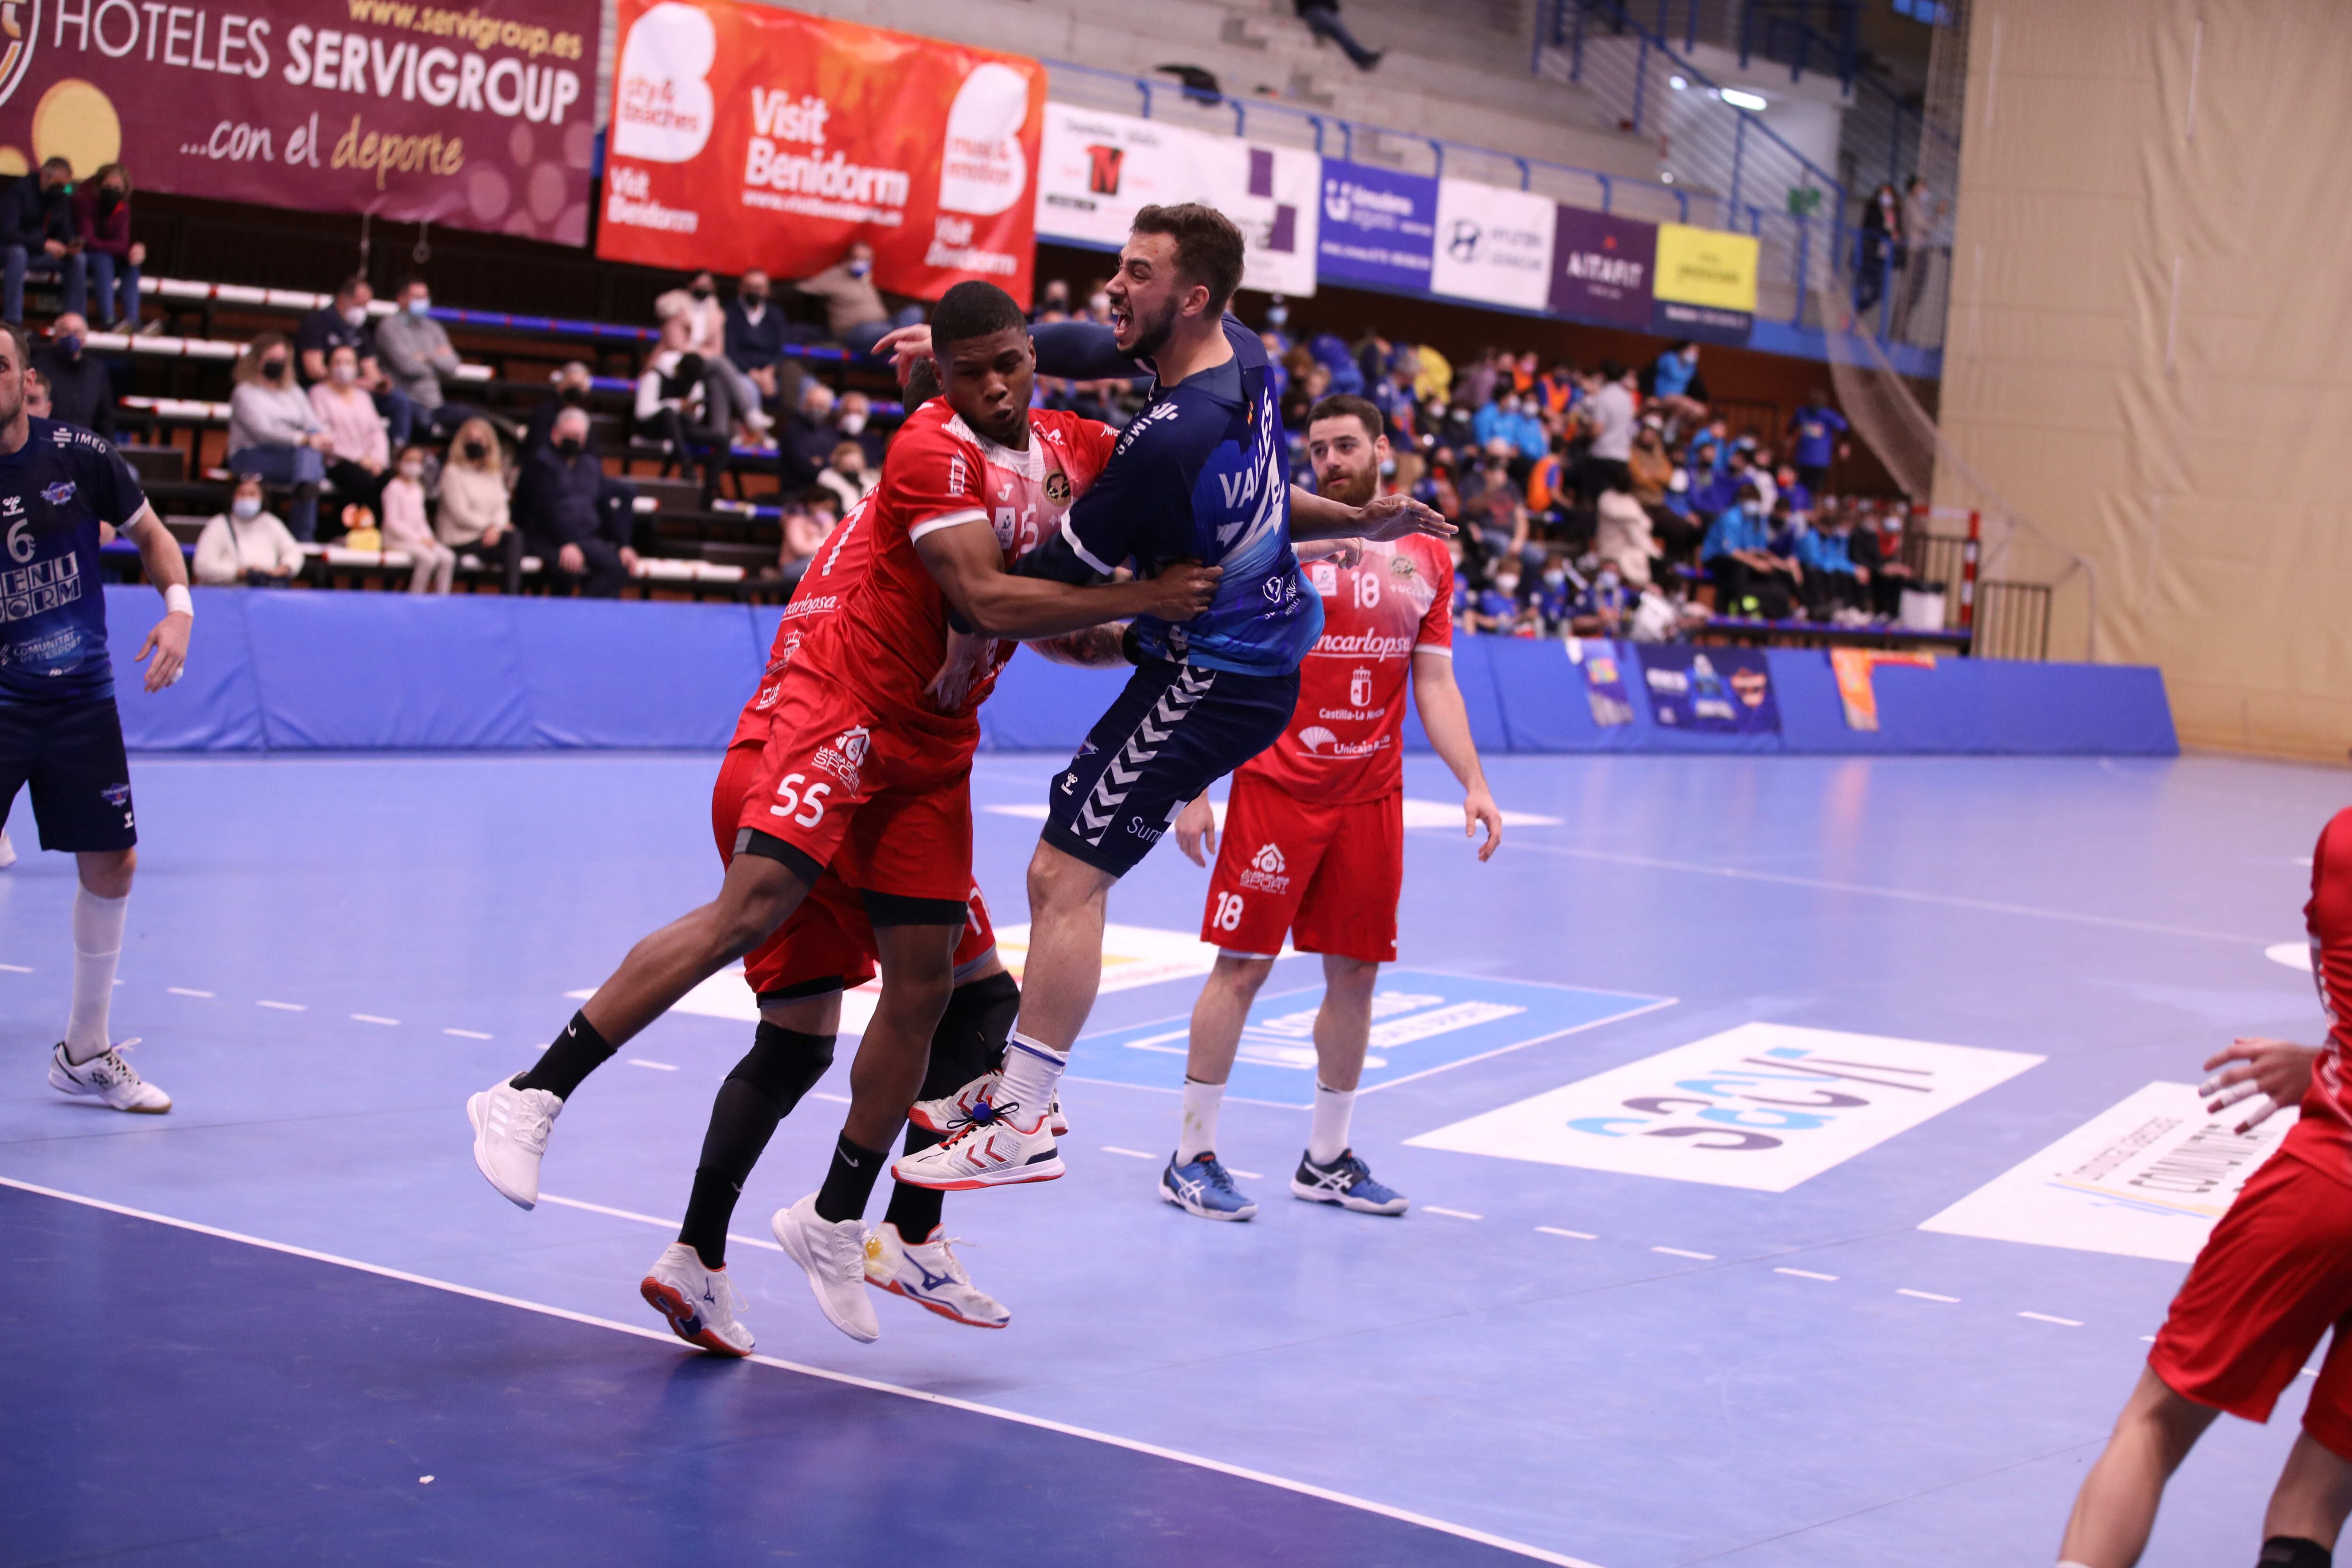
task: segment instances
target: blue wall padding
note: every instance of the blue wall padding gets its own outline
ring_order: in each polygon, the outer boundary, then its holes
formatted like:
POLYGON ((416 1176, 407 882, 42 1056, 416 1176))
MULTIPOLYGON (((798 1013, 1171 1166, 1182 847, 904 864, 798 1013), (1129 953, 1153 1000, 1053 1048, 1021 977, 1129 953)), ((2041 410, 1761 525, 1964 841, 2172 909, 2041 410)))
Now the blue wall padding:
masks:
MULTIPOLYGON (((161 694, 144 694, 133 657, 161 611, 152 589, 109 587, 109 624, 126 740, 133 749, 186 751, 634 748, 711 749, 723 745, 757 680, 781 615, 777 607, 227 589, 196 589, 197 621, 187 678, 161 694)), ((1710 735, 1663 730, 1654 722, 1632 648, 1617 647, 1634 722, 1603 729, 1591 718, 1583 673, 1557 641, 1471 637, 1457 640, 1454 665, 1475 741, 1486 752, 1759 751, 1843 754, 2178 754, 2161 674, 2153 668, 1940 659, 1934 669, 1884 666, 1874 672, 1881 729, 1861 732, 1847 728, 1826 652, 1775 648, 1768 657, 1783 729, 1779 736, 1710 735)), ((1013 658, 982 713, 984 746, 996 751, 1072 752, 1117 693, 1128 671, 1075 669, 1024 653, 1013 658)), ((1416 712, 1407 711, 1406 749, 1428 749, 1416 712)))

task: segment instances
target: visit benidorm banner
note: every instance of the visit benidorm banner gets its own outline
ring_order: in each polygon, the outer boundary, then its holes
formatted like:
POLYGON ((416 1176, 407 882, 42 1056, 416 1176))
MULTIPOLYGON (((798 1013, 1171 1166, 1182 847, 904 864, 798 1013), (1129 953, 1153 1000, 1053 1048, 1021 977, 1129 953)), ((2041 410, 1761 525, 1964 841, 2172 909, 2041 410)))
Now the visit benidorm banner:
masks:
POLYGON ((611 259, 735 274, 755 265, 786 279, 817 272, 860 239, 876 250, 875 282, 892 292, 934 300, 960 280, 986 279, 1027 302, 1034 264, 1034 173, 1038 163, 1046 82, 1043 68, 1028 58, 730 0, 622 0, 597 254, 611 259))
POLYGON ((18 174, 56 155, 68 159, 79 180, 114 161, 128 164, 136 188, 319 211, 361 213, 580 244, 586 240, 599 12, 595 0, 509 0, 462 9, 401 0, 244 0, 231 7, 125 0, 0 0, 0 173, 18 174))

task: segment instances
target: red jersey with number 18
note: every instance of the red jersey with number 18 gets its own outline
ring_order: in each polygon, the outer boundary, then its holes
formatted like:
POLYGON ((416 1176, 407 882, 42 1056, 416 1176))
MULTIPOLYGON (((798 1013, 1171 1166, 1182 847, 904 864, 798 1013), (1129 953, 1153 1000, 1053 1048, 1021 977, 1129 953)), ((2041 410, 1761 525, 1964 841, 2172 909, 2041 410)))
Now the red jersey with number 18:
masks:
POLYGON ((1263 780, 1304 801, 1338 805, 1375 799, 1402 791, 1401 745, 1408 676, 1413 653, 1425 649, 1452 656, 1452 562, 1442 542, 1416 534, 1396 542, 1369 544, 1359 565, 1343 568, 1329 561, 1307 562, 1301 574, 1322 600, 1326 617, 1322 633, 1301 664, 1299 695, 1291 722, 1278 741, 1236 773, 1263 780))

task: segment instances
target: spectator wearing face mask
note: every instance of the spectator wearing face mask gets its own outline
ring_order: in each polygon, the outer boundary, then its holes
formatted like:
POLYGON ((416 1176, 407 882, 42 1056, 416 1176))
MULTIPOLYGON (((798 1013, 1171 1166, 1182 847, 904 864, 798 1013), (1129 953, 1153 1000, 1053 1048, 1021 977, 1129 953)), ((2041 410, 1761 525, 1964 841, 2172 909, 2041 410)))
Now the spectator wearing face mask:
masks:
POLYGON ((1773 554, 1760 494, 1751 479, 1742 484, 1736 504, 1723 511, 1709 529, 1702 548, 1702 559, 1715 585, 1717 614, 1728 616, 1759 616, 1775 620, 1786 618, 1790 611, 1795 578, 1793 564, 1773 554))
POLYGON ((731 424, 740 423, 751 440, 763 443, 773 422, 761 407, 761 390, 727 353, 727 308, 718 300, 714 276, 707 271, 696 274, 684 289, 667 291, 656 300, 656 319, 664 324, 681 317, 688 322, 688 335, 679 347, 700 359, 706 378, 723 384, 727 395, 724 408, 731 424))
POLYGON ((1685 430, 1706 419, 1705 389, 1698 377, 1700 350, 1696 343, 1685 341, 1675 342, 1651 364, 1651 397, 1661 414, 1685 430))
POLYGON ((1518 597, 1520 579, 1517 563, 1499 565, 1489 577, 1485 588, 1476 593, 1464 619, 1470 630, 1509 635, 1532 626, 1536 613, 1533 606, 1522 604, 1518 597))
POLYGON ((430 289, 423 279, 412 278, 403 284, 396 298, 399 309, 373 328, 378 359, 394 385, 415 406, 414 421, 434 435, 453 429, 473 412, 447 404, 443 384, 456 378, 460 363, 445 329, 428 314, 432 307, 430 289))
POLYGON ((415 406, 404 394, 396 389, 377 361, 373 332, 369 323, 373 290, 364 278, 355 273, 343 279, 331 302, 301 318, 294 336, 298 369, 304 383, 313 384, 330 378, 329 355, 337 345, 350 345, 356 356, 359 386, 368 393, 387 424, 389 440, 395 446, 406 444, 415 419, 415 406))
POLYGON ((33 362, 50 384, 53 413, 47 416, 90 430, 111 441, 115 438, 113 387, 106 367, 84 352, 89 325, 81 316, 67 311, 52 321, 47 344, 35 354, 33 362))
POLYGON ((529 456, 514 495, 514 514, 528 546, 546 563, 551 586, 567 593, 576 590, 591 597, 617 597, 639 559, 632 546, 634 493, 629 486, 604 476, 600 460, 585 451, 588 420, 583 411, 567 408, 556 417, 551 446, 529 456))
POLYGON ((874 257, 871 247, 861 241, 853 245, 842 260, 796 285, 801 292, 822 300, 826 310, 828 336, 858 353, 869 353, 879 338, 897 328, 919 324, 925 318, 921 305, 909 305, 894 313, 888 310, 872 280, 874 257))
POLYGON ((0 318, 13 324, 22 324, 24 284, 27 275, 57 276, 61 279, 64 310, 79 315, 86 311, 86 263, 71 203, 72 170, 68 159, 52 156, 34 171, 0 187, 0 318))
POLYGON ((1625 368, 1613 360, 1604 360, 1600 367, 1599 383, 1589 400, 1588 419, 1591 434, 1591 443, 1579 466, 1579 489, 1591 505, 1605 491, 1629 489, 1628 465, 1636 422, 1633 387, 1625 368))
POLYGON ((300 545, 282 522, 264 510, 264 487, 259 478, 245 477, 235 481, 229 510, 208 520, 200 532, 194 557, 194 578, 198 584, 222 586, 241 584, 271 585, 286 584, 300 570, 304 559, 300 545))
POLYGON ((402 449, 395 471, 383 487, 381 517, 383 549, 408 552, 415 563, 408 592, 414 594, 450 592, 457 558, 456 552, 436 538, 427 520, 425 481, 426 452, 414 446, 402 449))
POLYGON ((520 593, 522 553, 522 539, 510 521, 509 485, 496 432, 485 419, 470 419, 458 430, 436 484, 436 532, 442 542, 457 552, 494 559, 501 565, 504 589, 509 595, 520 593))
POLYGON ((699 469, 706 503, 716 496, 731 455, 731 418, 727 380, 688 347, 688 327, 685 317, 674 315, 664 321, 660 347, 647 360, 637 384, 634 410, 639 438, 667 444, 683 468, 699 469))
POLYGON ((725 356, 749 378, 765 403, 796 397, 801 373, 798 362, 786 356, 786 347, 814 338, 813 331, 789 321, 773 302, 771 282, 766 272, 754 268, 742 274, 735 298, 726 309, 722 345, 725 356))
POLYGON ((866 467, 865 450, 856 441, 843 441, 835 447, 827 466, 817 477, 817 483, 838 500, 840 511, 844 514, 878 483, 878 476, 866 467))
MULTIPOLYGON (((584 408, 594 385, 589 365, 575 360, 563 365, 552 379, 552 393, 533 409, 520 444, 523 456, 550 446, 555 418, 566 408, 584 408)), ((593 422, 589 448, 595 450, 593 422)))
POLYGON ((141 321, 140 280, 146 247, 131 238, 131 179, 127 167, 119 162, 104 164, 72 195, 72 209, 87 267, 94 313, 103 331, 137 331, 141 321))
POLYGON ((1648 586, 1652 580, 1652 560, 1658 553, 1649 515, 1627 489, 1612 486, 1601 491, 1596 507, 1595 552, 1601 561, 1613 566, 1621 577, 1637 590, 1648 586))
POLYGON ((226 464, 236 474, 253 476, 294 489, 287 522, 297 539, 307 543, 316 537, 318 499, 324 474, 325 454, 332 445, 310 400, 294 382, 290 342, 281 334, 267 333, 256 338, 235 367, 226 464))
POLYGON ((1827 392, 1817 386, 1811 391, 1807 402, 1791 413, 1787 430, 1793 438, 1792 461, 1798 478, 1816 497, 1826 492, 1830 466, 1835 458, 1847 455, 1850 447, 1842 438, 1851 426, 1843 415, 1831 405, 1827 392))
POLYGON ((327 378, 312 384, 308 395, 315 416, 330 438, 325 475, 340 496, 378 512, 392 451, 384 422, 373 399, 358 384, 358 355, 349 344, 338 344, 329 353, 327 378))

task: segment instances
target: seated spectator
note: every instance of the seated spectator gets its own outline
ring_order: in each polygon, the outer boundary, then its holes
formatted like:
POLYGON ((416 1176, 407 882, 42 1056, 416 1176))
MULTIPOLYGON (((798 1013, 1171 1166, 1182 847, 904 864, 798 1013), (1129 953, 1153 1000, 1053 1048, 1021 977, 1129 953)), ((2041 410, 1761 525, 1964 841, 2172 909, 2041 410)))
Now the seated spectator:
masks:
POLYGON ((1776 476, 1777 468, 1772 449, 1763 443, 1751 441, 1748 443, 1750 472, 1763 494, 1768 512, 1775 506, 1780 498, 1781 490, 1776 476))
POLYGON ((1490 458, 1482 475, 1483 484, 1477 493, 1466 502, 1467 521, 1476 548, 1487 563, 1490 573, 1510 569, 1516 575, 1521 565, 1539 561, 1543 552, 1540 546, 1530 542, 1530 519, 1501 458, 1490 458))
POLYGON ((1791 564, 1772 553, 1759 491, 1751 479, 1742 484, 1735 504, 1722 512, 1709 529, 1702 547, 1702 560, 1716 587, 1716 613, 1727 616, 1756 616, 1774 620, 1786 619, 1790 612, 1795 576, 1791 564))
POLYGON ((862 448, 867 469, 878 471, 887 445, 886 434, 873 426, 872 402, 866 393, 851 389, 841 394, 835 403, 831 422, 838 440, 854 442, 862 448))
POLYGON ((567 593, 579 592, 590 597, 616 597, 638 563, 630 541, 634 538, 633 496, 628 486, 607 479, 599 459, 586 451, 588 419, 583 410, 563 409, 555 421, 551 446, 529 455, 514 495, 514 511, 527 545, 545 562, 551 584, 567 593))
POLYGON ((368 321, 373 291, 364 277, 355 274, 344 278, 331 302, 301 318, 293 338, 301 379, 312 385, 330 378, 329 355, 337 345, 350 345, 356 356, 359 387, 367 392, 387 423, 389 442, 405 446, 415 419, 415 405, 396 387, 377 361, 373 332, 368 321))
POLYGON ((141 268, 146 254, 144 246, 131 239, 131 178, 126 166, 118 162, 104 164, 72 195, 73 213, 86 266, 89 288, 94 292, 94 313, 104 331, 137 332, 141 320, 141 268))
POLYGON ((1671 562, 1687 559, 1696 549, 1703 531, 1668 504, 1676 479, 1683 480, 1686 495, 1687 478, 1680 473, 1666 452, 1662 434, 1655 424, 1644 419, 1628 456, 1628 479, 1633 497, 1649 517, 1659 553, 1671 562))
POLYGON ((47 345, 35 354, 33 362, 49 384, 53 413, 47 416, 90 430, 113 442, 115 397, 111 379, 105 366, 84 352, 89 328, 83 317, 68 310, 52 321, 47 345))
POLYGON ((436 539, 426 517, 425 479, 427 453, 413 445, 401 450, 397 469, 382 489, 382 546, 385 551, 406 551, 415 563, 408 592, 414 594, 450 592, 457 555, 452 548, 436 539))
POLYGON ((299 543, 283 523, 264 509, 264 488, 260 479, 247 476, 235 480, 229 510, 208 520, 200 532, 194 557, 194 581, 205 585, 283 585, 301 569, 305 558, 299 543))
POLYGON ((1465 626, 1471 631, 1512 635, 1534 627, 1537 611, 1518 599, 1520 579, 1516 563, 1500 563, 1487 580, 1486 587, 1475 594, 1465 614, 1465 626))
POLYGON ((865 449, 855 440, 845 440, 835 446, 827 467, 817 476, 817 484, 837 498, 840 511, 843 515, 878 483, 878 473, 866 466, 865 449))
POLYGON ((1911 568, 1901 560, 1895 545, 1872 518, 1851 508, 1839 508, 1841 525, 1845 529, 1849 558, 1854 565, 1857 583, 1866 593, 1865 607, 1878 619, 1890 621, 1899 617, 1903 590, 1914 579, 1911 568))
POLYGON ((1645 585, 1633 585, 1622 577, 1614 565, 1604 561, 1580 592, 1573 596, 1563 629, 1579 636, 1615 638, 1625 634, 1627 621, 1645 585))
POLYGON ((1808 529, 1797 539, 1796 554, 1802 570, 1807 612, 1815 619, 1849 623, 1856 619, 1866 621, 1868 593, 1849 551, 1851 520, 1843 520, 1827 527, 1808 529))
POLYGON ((815 339, 814 331, 787 320, 772 300, 772 286, 766 272, 754 268, 741 275, 734 300, 728 307, 724 317, 723 353, 750 379, 764 403, 787 404, 796 397, 802 372, 798 361, 785 355, 786 347, 815 339))
POLYGON ((700 471, 706 504, 716 494, 731 456, 732 430, 727 381, 687 345, 692 330, 688 316, 675 313, 663 322, 660 344, 639 375, 634 409, 639 438, 667 444, 684 471, 700 471))
POLYGON ((1600 561, 1637 591, 1651 584, 1653 574, 1652 561, 1658 552, 1649 515, 1626 488, 1613 486, 1601 490, 1596 505, 1596 531, 1592 548, 1600 561))
MULTIPOLYGON (((552 378, 552 395, 541 401, 532 411, 520 443, 523 455, 546 447, 551 440, 552 426, 558 415, 565 408, 583 408, 593 388, 593 379, 588 364, 574 360, 564 364, 552 378)), ((595 449, 593 420, 590 449, 595 449)))
POLYGON ((671 318, 683 315, 690 326, 690 337, 681 345, 685 352, 699 356, 708 375, 724 382, 728 395, 727 411, 752 442, 764 444, 774 421, 761 409, 762 391, 727 354, 728 310, 718 301, 714 276, 706 270, 696 275, 683 290, 671 290, 658 297, 655 304, 656 320, 666 324, 671 318))
POLYGON ((860 354, 870 353, 880 338, 897 328, 920 324, 924 318, 923 306, 912 303, 892 313, 871 279, 874 260, 872 247, 861 241, 853 244, 842 260, 795 285, 800 291, 824 302, 829 337, 860 354))
POLYGON ((63 309, 77 315, 85 314, 87 274, 70 196, 72 168, 67 158, 52 156, 34 171, 0 187, 0 320, 22 325, 25 282, 27 275, 56 276, 62 279, 63 309))
POLYGON ((1827 392, 1818 386, 1811 389, 1807 403, 1792 412, 1787 428, 1793 440, 1792 460, 1798 479, 1816 496, 1826 492, 1830 467, 1833 459, 1849 455, 1850 447, 1840 438, 1851 428, 1845 417, 1831 405, 1827 392))
POLYGON ((459 428, 436 482, 436 531, 440 541, 457 552, 495 558, 500 564, 505 593, 520 593, 523 540, 510 521, 509 483, 496 433, 486 420, 471 419, 459 428))
POLYGON ((1691 475, 1693 486, 1702 488, 1721 475, 1732 448, 1727 419, 1717 416, 1691 437, 1686 451, 1686 466, 1691 475))
POLYGON ((1700 350, 1696 343, 1686 341, 1674 343, 1654 362, 1651 371, 1651 395, 1662 415, 1683 428, 1691 428, 1706 419, 1706 410, 1697 375, 1700 350))
POLYGON ((325 475, 324 454, 332 445, 312 405, 293 380, 291 346, 282 334, 265 333, 256 339, 235 366, 226 463, 234 474, 253 476, 294 489, 287 521, 296 539, 308 543, 316 537, 319 492, 325 475))
POLYGON ((476 412, 446 403, 443 384, 455 379, 461 365, 445 329, 428 314, 432 307, 429 286, 421 279, 412 278, 404 282, 397 296, 399 309, 374 327, 374 342, 378 360, 395 389, 406 397, 414 408, 412 434, 418 423, 431 435, 445 435, 476 412))
POLYGON ((1792 465, 1781 463, 1773 474, 1778 498, 1787 502, 1793 516, 1802 521, 1811 520, 1815 505, 1815 492, 1804 484, 1792 465))
POLYGON ((1294 0, 1296 14, 1317 38, 1335 44, 1360 71, 1368 72, 1377 68, 1385 51, 1367 47, 1356 39, 1349 26, 1339 16, 1340 0, 1294 0))
POLYGON ((827 518, 811 507, 804 499, 792 502, 784 509, 778 566, 779 575, 786 584, 797 584, 828 537, 827 518))
POLYGON ((309 395, 313 411, 329 437, 325 474, 340 496, 381 514, 381 493, 387 474, 391 450, 385 422, 371 395, 360 385, 359 354, 350 343, 337 343, 329 353, 326 378, 311 384, 309 395))

